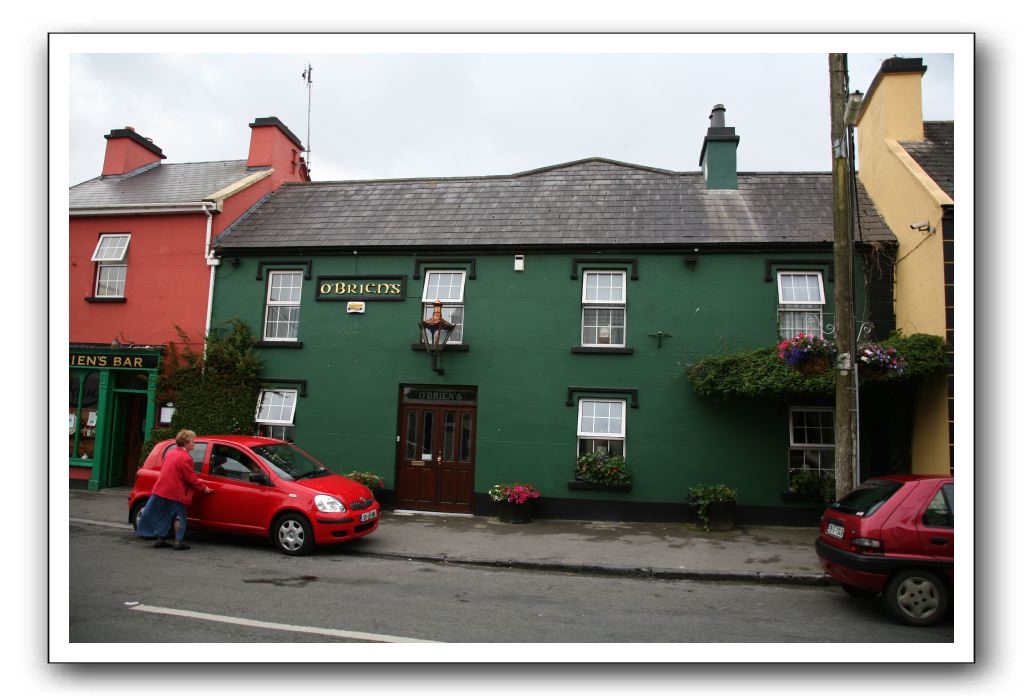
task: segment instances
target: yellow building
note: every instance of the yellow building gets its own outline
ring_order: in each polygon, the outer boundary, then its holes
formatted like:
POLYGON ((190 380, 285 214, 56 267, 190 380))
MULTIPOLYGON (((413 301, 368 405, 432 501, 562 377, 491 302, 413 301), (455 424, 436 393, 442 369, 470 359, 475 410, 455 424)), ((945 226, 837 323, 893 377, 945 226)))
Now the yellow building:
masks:
MULTIPOLYGON (((944 336, 951 350, 953 343, 953 321, 954 121, 924 122, 922 116, 922 79, 926 69, 921 58, 894 58, 885 60, 864 97, 863 105, 856 122, 859 148, 860 179, 880 213, 898 239, 899 247, 895 267, 895 304, 896 326, 904 334, 924 333, 944 336)), ((952 469, 953 377, 951 369, 947 375, 937 377, 922 386, 914 406, 914 427, 912 442, 912 473, 949 473, 952 469)))

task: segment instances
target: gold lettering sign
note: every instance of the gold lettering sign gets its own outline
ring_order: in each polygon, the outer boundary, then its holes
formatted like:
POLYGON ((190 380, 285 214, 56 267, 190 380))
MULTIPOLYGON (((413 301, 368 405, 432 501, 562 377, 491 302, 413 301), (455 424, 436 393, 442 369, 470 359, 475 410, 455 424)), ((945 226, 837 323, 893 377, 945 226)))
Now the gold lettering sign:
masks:
POLYGON ((79 353, 69 353, 69 367, 83 367, 133 369, 156 369, 159 365, 159 355, 131 355, 116 353, 101 354, 79 353))
POLYGON ((317 279, 317 301, 378 301, 382 300, 405 301, 405 294, 406 276, 322 276, 317 279))

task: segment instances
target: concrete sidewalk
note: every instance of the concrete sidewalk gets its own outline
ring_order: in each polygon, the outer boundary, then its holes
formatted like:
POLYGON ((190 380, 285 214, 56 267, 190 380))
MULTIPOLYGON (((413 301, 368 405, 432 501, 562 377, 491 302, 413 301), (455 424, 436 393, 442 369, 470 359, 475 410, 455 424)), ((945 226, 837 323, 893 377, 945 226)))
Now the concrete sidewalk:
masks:
MULTIPOLYGON (((412 560, 593 574, 674 579, 725 580, 747 582, 826 585, 831 582, 821 569, 814 551, 815 528, 773 527, 741 527, 729 532, 705 532, 683 523, 644 523, 537 519, 527 524, 505 524, 492 517, 443 516, 384 511, 377 532, 342 546, 345 553, 412 560)), ((70 518, 127 525, 127 488, 114 488, 96 492, 70 490, 70 518)))

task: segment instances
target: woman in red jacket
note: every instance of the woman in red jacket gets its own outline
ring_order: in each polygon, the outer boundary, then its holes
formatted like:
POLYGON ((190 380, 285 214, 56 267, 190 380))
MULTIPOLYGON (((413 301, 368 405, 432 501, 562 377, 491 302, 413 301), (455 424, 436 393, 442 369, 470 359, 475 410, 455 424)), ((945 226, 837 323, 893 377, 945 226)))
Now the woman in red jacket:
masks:
POLYGON ((136 531, 137 536, 158 539, 154 545, 158 548, 170 546, 165 539, 169 534, 172 524, 175 534, 173 549, 186 550, 190 548, 183 540, 186 529, 186 505, 191 502, 193 490, 198 490, 208 495, 214 492, 199 480, 195 473, 193 460, 190 454, 195 445, 196 434, 190 430, 181 430, 176 437, 177 447, 165 455, 159 476, 153 488, 151 496, 139 516, 136 531))

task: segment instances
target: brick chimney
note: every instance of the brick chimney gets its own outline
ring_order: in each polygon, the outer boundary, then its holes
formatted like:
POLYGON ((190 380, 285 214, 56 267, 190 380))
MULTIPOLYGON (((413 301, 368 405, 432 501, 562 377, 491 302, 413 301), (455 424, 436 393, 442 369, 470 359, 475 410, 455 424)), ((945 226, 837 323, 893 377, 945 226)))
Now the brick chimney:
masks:
POLYGON ((262 117, 249 124, 251 131, 250 148, 247 163, 247 167, 272 167, 274 171, 274 178, 286 181, 310 181, 302 154, 305 150, 300 140, 277 117, 262 117))
POLYGON ((725 126, 725 107, 720 103, 713 107, 710 117, 710 126, 705 137, 700 156, 700 165, 703 172, 707 189, 738 189, 736 155, 739 140, 734 128, 725 126))
POLYGON ((145 138, 136 133, 134 128, 126 126, 122 129, 115 129, 105 136, 107 142, 102 175, 109 176, 123 175, 166 158, 161 149, 154 144, 151 139, 145 138))

